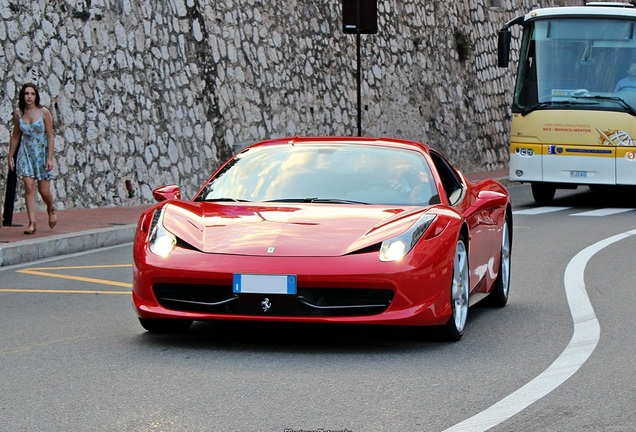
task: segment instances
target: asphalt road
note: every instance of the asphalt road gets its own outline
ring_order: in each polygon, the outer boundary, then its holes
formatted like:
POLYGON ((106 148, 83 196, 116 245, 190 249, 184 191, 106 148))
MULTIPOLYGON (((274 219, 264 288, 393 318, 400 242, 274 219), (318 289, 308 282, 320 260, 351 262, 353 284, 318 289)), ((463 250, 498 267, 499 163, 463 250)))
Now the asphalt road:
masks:
POLYGON ((576 191, 561 192, 548 209, 533 203, 527 186, 510 187, 515 210, 511 299, 505 309, 472 308, 465 337, 458 343, 416 339, 412 331, 396 328, 196 323, 188 334, 156 336, 145 333, 136 320, 130 302, 131 244, 61 258, 0 269, 0 430, 17 431, 282 431, 288 430, 409 431, 477 430, 508 431, 633 431, 636 346, 632 321, 636 208, 633 190, 616 193, 576 191), (572 319, 586 298, 591 308, 582 319, 572 319), (570 345, 575 331, 585 342, 570 345))

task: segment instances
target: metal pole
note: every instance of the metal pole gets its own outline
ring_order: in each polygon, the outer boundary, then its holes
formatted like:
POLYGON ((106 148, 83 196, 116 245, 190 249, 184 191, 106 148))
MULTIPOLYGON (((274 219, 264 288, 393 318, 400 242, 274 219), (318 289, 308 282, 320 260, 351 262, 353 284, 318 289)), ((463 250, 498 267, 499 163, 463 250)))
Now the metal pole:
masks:
MULTIPOLYGON (((14 210, 15 194, 16 189, 17 177, 15 168, 12 170, 8 170, 7 177, 3 216, 3 226, 13 226, 12 219, 14 210)), ((15 167, 17 156, 17 148, 16 153, 13 157, 14 161, 14 167, 15 167)))
POLYGON ((361 36, 359 30, 356 34, 357 50, 357 70, 356 74, 357 86, 357 125, 358 137, 362 136, 361 127, 361 36))

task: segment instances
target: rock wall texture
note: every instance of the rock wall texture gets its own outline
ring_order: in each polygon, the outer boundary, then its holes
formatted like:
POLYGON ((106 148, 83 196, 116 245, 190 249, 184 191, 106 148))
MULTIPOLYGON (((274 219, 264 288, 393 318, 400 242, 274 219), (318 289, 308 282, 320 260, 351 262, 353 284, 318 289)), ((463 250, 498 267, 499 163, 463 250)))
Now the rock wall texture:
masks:
MULTIPOLYGON (((342 33, 342 4, 340 0, 303 1, 231 0, 0 0, 0 173, 4 198, 8 146, 19 90, 24 81, 38 84, 43 102, 53 112, 57 161, 54 191, 59 208, 144 204, 152 201, 151 189, 164 184, 181 184, 185 197, 191 197, 211 172, 240 145, 265 138, 296 135, 357 135, 356 72, 356 37, 342 33)), ((484 0, 436 1, 408 0, 378 0, 378 35, 361 35, 362 69, 362 135, 391 136, 424 141, 441 150, 464 171, 505 168, 514 62, 508 70, 496 67, 496 33, 503 23, 536 7, 575 4, 581 1, 484 0)), ((16 196, 16 210, 24 209, 21 185, 16 196)))

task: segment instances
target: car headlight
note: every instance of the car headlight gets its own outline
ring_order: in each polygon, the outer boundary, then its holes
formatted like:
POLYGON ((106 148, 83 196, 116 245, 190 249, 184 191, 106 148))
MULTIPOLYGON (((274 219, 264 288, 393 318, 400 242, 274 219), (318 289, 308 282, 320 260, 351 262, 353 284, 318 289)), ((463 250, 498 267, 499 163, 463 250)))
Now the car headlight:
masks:
POLYGON ((164 228, 163 223, 164 208, 156 211, 152 219, 149 240, 149 247, 152 253, 162 257, 167 257, 174 249, 176 245, 176 238, 174 235, 164 228))
POLYGON ((416 244, 430 226, 435 219, 437 215, 424 214, 405 232, 402 234, 393 238, 383 241, 380 250, 379 260, 385 262, 401 260, 416 244))

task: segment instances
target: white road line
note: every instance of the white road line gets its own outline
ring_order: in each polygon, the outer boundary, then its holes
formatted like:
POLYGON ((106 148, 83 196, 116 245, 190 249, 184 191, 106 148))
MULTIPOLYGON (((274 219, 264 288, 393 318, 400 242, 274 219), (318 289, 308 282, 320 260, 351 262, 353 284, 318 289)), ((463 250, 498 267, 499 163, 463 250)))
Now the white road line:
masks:
POLYGON ((564 278, 565 289, 574 324, 574 332, 568 345, 558 358, 544 371, 531 381, 516 391, 485 410, 445 430, 444 432, 480 432, 485 431, 503 422, 526 408, 558 387, 576 372, 589 357, 597 345, 600 335, 600 327, 584 285, 584 272, 587 262, 600 250, 620 240, 636 234, 636 230, 632 230, 611 237, 598 242, 579 252, 569 263, 565 271, 564 278))
POLYGON ((569 216, 605 216, 617 214, 635 210, 631 208, 604 208, 600 209, 582 212, 577 213, 573 213, 569 216))
POLYGON ((513 210, 513 215, 533 215, 549 213, 554 212, 571 209, 572 207, 547 206, 540 206, 542 207, 537 207, 520 210, 513 210))

